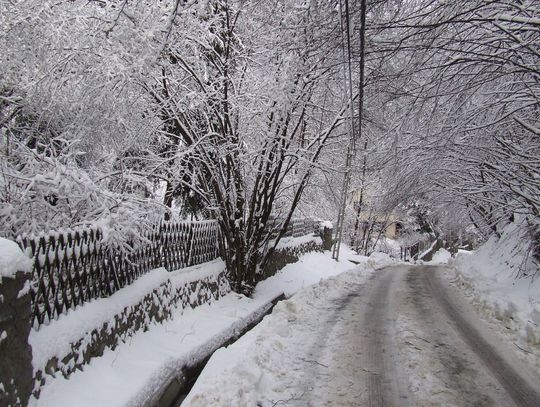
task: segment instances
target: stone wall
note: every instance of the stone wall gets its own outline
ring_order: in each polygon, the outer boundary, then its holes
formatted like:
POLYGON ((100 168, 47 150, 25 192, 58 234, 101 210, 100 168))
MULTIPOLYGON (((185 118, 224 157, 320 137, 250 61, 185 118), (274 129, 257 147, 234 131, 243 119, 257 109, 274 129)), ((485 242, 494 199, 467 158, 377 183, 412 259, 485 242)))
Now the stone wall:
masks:
MULTIPOLYGON (((161 322, 170 318, 173 310, 191 308, 220 298, 231 290, 224 271, 217 276, 213 275, 177 286, 170 280, 166 281, 147 295, 137 304, 126 308, 107 323, 87 333, 77 341, 70 345, 71 351, 60 358, 56 357, 49 359, 45 366, 38 368, 35 375, 36 387, 35 395, 39 395, 39 388, 45 383, 47 375, 54 375, 61 374, 66 377, 81 368, 93 358, 101 356, 106 349, 115 349, 119 343, 124 342, 139 330, 147 330, 150 324, 161 322)), ((271 276, 286 265, 298 261, 301 254, 314 251, 322 251, 320 240, 313 240, 299 245, 279 248, 273 255, 260 277, 260 281, 271 276)))
POLYGON ((45 383, 48 376, 60 374, 66 377, 82 367, 95 357, 101 356, 106 349, 114 349, 122 342, 127 340, 139 330, 147 331, 151 324, 161 322, 170 318, 174 310, 192 308, 219 298, 231 291, 224 271, 216 275, 211 275, 204 278, 177 286, 169 279, 144 297, 140 302, 135 305, 127 307, 119 314, 115 315, 113 319, 103 325, 87 333, 75 343, 70 344, 71 351, 67 354, 60 358, 56 357, 49 359, 46 365, 36 371, 34 378, 35 384, 34 396, 38 397, 40 389, 45 383))
POLYGON ((18 271, 13 277, 0 277, 0 407, 15 406, 23 406, 27 404, 32 390, 32 358, 31 349, 27 340, 31 328, 30 324, 31 318, 31 300, 28 291, 30 273, 18 271))
MULTIPOLYGON (((97 326, 69 345, 66 354, 44 358, 44 366, 31 366, 32 359, 27 339, 30 329, 29 317, 30 313, 29 299, 26 300, 28 307, 23 316, 19 310, 20 320, 27 321, 26 328, 21 327, 20 337, 26 339, 18 341, 20 347, 24 348, 26 353, 19 351, 13 354, 23 355, 24 360, 14 362, 22 367, 20 375, 24 375, 25 386, 17 386, 19 391, 29 395, 31 391, 36 398, 49 377, 61 375, 67 378, 74 372, 83 368, 91 359, 102 355, 106 349, 115 349, 120 343, 128 341, 138 330, 147 330, 151 324, 159 323, 170 318, 175 310, 193 307, 218 299, 231 291, 226 275, 226 271, 217 271, 202 277, 195 276, 192 280, 183 280, 185 274, 181 271, 175 272, 162 283, 147 294, 139 302, 126 307, 101 326, 97 326)), ((270 277, 287 264, 298 261, 301 254, 313 251, 322 251, 321 239, 315 238, 300 244, 280 247, 272 256, 268 265, 260 276, 260 280, 270 277)), ((21 405, 26 405, 27 395, 21 399, 21 405)), ((0 406, 17 405, 12 402, 0 404, 0 406)), ((13 297, 5 300, 16 305, 13 297)), ((2 361, 2 366, 7 365, 2 361)), ((17 315, 14 311, 11 315, 17 315)))
POLYGON ((289 247, 284 247, 277 250, 271 255, 265 268, 259 276, 259 282, 274 275, 281 269, 287 265, 298 261, 301 255, 310 252, 322 252, 323 248, 321 242, 318 240, 312 240, 312 241, 295 246, 289 247))

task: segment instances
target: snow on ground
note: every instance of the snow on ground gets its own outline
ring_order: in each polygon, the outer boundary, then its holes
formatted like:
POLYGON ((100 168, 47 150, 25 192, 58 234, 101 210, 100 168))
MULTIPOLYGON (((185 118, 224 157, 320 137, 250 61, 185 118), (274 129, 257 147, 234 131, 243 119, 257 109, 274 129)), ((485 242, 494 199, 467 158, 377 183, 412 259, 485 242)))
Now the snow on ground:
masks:
POLYGON ((359 256, 348 247, 342 244, 340 255, 340 261, 337 262, 331 258, 330 252, 315 252, 306 254, 301 256, 298 262, 287 265, 273 276, 259 283, 257 286, 254 295, 256 299, 259 296, 278 295, 283 292, 287 298, 301 289, 313 284, 319 283, 322 279, 337 275, 354 267, 355 264, 349 260, 360 263, 366 263, 371 259, 364 256, 359 256))
POLYGON ((0 238, 0 284, 3 277, 12 277, 19 271, 27 272, 31 270, 32 262, 30 258, 24 254, 16 242, 4 238, 0 238))
POLYGON ((378 241, 374 249, 379 252, 387 253, 396 258, 400 257, 402 247, 399 240, 393 239, 383 236, 378 241))
POLYGON ((169 279, 175 287, 210 276, 216 276, 225 269, 225 263, 219 258, 218 260, 172 272, 162 268, 155 269, 140 277, 131 284, 116 292, 109 297, 96 299, 70 310, 59 319, 30 332, 29 342, 33 350, 33 365, 35 370, 43 369, 48 360, 54 357, 62 358, 71 351, 71 344, 86 336, 94 330, 102 327, 104 323, 114 320, 114 316, 121 313, 124 309, 139 303, 143 298, 169 279))
MULTIPOLYGON (((31 400, 31 406, 143 406, 148 404, 153 394, 185 364, 199 359, 213 351, 224 337, 232 336, 233 331, 240 329, 267 309, 269 301, 283 292, 290 296, 300 289, 355 267, 348 259, 364 263, 364 268, 369 268, 375 264, 373 259, 355 255, 346 245, 342 251, 340 263, 330 259, 330 252, 320 253, 315 252, 303 255, 298 263, 288 265, 273 277, 259 284, 252 299, 232 293, 213 303, 184 311, 180 310, 168 322, 152 325, 147 332, 139 332, 126 343, 120 344, 114 351, 106 350, 103 356, 94 359, 79 372, 74 373, 69 379, 58 377, 49 381, 43 389, 39 399, 31 400)), ((158 284, 162 277, 159 269, 156 274, 146 286, 158 284)), ((188 278, 190 274, 179 273, 172 278, 182 280, 188 278)), ((282 325, 280 332, 285 332, 288 328, 282 325)), ((384 261, 390 261, 385 256, 384 261)))
MULTIPOLYGON (((434 254, 431 261, 427 261, 422 263, 428 265, 433 265, 448 264, 451 258, 451 253, 445 249, 441 248, 434 254)), ((433 248, 433 246, 436 242, 432 245, 433 248)), ((429 248, 428 251, 430 250, 429 248)))
POLYGON ((526 266, 530 271, 534 266, 526 263, 527 258, 523 249, 523 244, 526 240, 521 238, 515 229, 515 225, 510 225, 504 231, 500 239, 493 237, 477 250, 473 252, 460 251, 449 263, 453 268, 450 278, 455 279, 455 284, 465 290, 465 294, 470 298, 478 310, 489 320, 497 323, 499 330, 505 333, 515 344, 517 349, 522 348, 521 353, 531 352, 537 355, 535 363, 540 363, 540 278, 517 278, 519 270, 526 266))
POLYGON ((306 381, 311 380, 307 376, 316 362, 302 357, 309 348, 320 347, 316 342, 320 340, 321 314, 326 311, 320 307, 332 300, 342 299, 345 287, 364 283, 374 269, 396 263, 385 253, 375 253, 368 257, 358 255, 342 244, 339 263, 332 260, 329 252, 304 254, 299 262, 288 265, 275 276, 258 284, 255 293, 255 298, 262 293, 276 293, 281 290, 291 299, 278 303, 271 315, 266 316, 260 324, 229 347, 218 350, 212 357, 187 398, 182 405, 195 407, 204 406, 270 406, 297 402, 306 390, 306 381))
POLYGON ((373 252, 369 257, 367 263, 373 267, 379 268, 387 266, 396 263, 395 259, 391 258, 389 254, 380 252, 373 252))
MULTIPOLYGON (((318 284, 306 287, 288 300, 280 302, 270 315, 266 316, 261 323, 229 347, 219 349, 211 358, 188 396, 181 405, 186 407, 251 406, 299 405, 300 401, 310 397, 305 393, 315 391, 314 386, 309 384, 313 378, 313 370, 320 362, 309 356, 309 349, 320 348, 321 331, 327 325, 331 331, 331 322, 324 318, 332 315, 323 307, 342 298, 347 288, 354 284, 362 284, 374 270, 367 264, 357 266, 354 270, 324 280, 318 284)), ((322 265, 313 264, 314 270, 322 265)))
POLYGON ((252 320, 255 313, 259 315, 267 310, 267 301, 250 299, 234 293, 230 293, 218 301, 179 313, 172 319, 162 324, 155 324, 146 332, 139 332, 126 343, 119 345, 114 351, 106 350, 103 356, 94 359, 79 372, 74 373, 69 379, 58 377, 45 386, 38 400, 31 400, 30 406, 74 406, 81 407, 108 406, 146 406, 155 392, 183 366, 191 361, 198 361, 220 345, 222 340, 232 335, 235 330, 240 329, 252 320))

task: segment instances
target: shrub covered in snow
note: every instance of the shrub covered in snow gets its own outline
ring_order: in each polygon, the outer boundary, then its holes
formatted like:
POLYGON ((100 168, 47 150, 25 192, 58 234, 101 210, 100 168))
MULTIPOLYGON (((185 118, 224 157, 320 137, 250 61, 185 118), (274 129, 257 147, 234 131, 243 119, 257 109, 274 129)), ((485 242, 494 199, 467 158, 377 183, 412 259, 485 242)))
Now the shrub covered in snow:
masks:
POLYGON ((9 154, 2 158, 2 166, 0 172, 0 235, 12 239, 21 234, 36 234, 58 229, 97 226, 101 228, 106 244, 113 246, 121 246, 139 239, 141 229, 155 222, 162 212, 160 205, 136 192, 114 191, 105 182, 95 181, 96 174, 91 175, 77 164, 77 158, 81 153, 74 142, 62 141, 62 148, 58 147, 54 151, 45 146, 31 148, 20 140, 11 140, 9 154))

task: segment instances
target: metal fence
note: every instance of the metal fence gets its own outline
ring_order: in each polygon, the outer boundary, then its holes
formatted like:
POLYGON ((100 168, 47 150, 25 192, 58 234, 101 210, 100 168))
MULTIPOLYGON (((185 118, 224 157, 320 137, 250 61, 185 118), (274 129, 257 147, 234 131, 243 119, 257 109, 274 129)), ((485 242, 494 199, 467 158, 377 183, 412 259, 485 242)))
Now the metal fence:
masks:
MULTIPOLYGON (((139 244, 131 250, 112 250, 103 243, 103 232, 98 228, 92 228, 52 232, 38 237, 21 236, 17 239, 20 246, 25 250, 29 251, 34 260, 30 292, 33 310, 33 324, 40 325, 56 318, 68 310, 93 299, 109 296, 123 287, 130 284, 138 277, 157 267, 164 267, 169 270, 175 270, 210 261, 219 257, 219 228, 217 220, 191 222, 163 222, 144 234, 145 243, 139 244)), ((315 223, 311 218, 291 219, 285 237, 296 237, 312 233, 315 229, 315 223)))

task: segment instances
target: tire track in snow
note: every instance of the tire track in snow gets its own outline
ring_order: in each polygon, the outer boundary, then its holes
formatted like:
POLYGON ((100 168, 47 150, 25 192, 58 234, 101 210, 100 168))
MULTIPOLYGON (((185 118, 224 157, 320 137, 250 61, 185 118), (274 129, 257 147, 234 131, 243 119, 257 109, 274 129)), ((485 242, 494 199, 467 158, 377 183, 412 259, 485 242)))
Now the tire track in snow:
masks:
POLYGON ((324 333, 310 350, 310 354, 317 354, 320 364, 310 372, 314 379, 310 387, 314 389, 309 398, 307 406, 342 406, 397 407, 407 405, 407 395, 399 386, 397 363, 394 352, 394 324, 389 305, 392 301, 391 295, 393 287, 398 279, 394 279, 394 270, 383 270, 374 274, 365 284, 347 287, 343 292, 343 296, 330 302, 328 310, 333 309, 328 319, 320 325, 324 333))
POLYGON ((395 286, 401 281, 401 276, 397 274, 395 269, 389 268, 382 270, 375 274, 369 292, 369 298, 367 306, 364 312, 363 325, 365 332, 363 343, 364 360, 368 373, 367 378, 367 407, 401 406, 407 403, 407 396, 400 387, 400 382, 398 378, 398 367, 396 356, 394 352, 395 346, 393 342, 394 334, 394 322, 391 310, 394 302, 392 296, 395 286))
POLYGON ((358 395, 349 383, 342 383, 343 379, 351 376, 351 372, 342 363, 337 369, 335 363, 336 355, 340 355, 339 349, 346 349, 348 359, 355 359, 354 351, 349 355, 351 349, 342 347, 345 337, 351 332, 343 332, 343 324, 350 328, 349 322, 351 317, 357 314, 355 305, 364 294, 365 284, 356 284, 343 291, 343 296, 330 300, 321 311, 322 316, 326 314, 326 318, 318 323, 318 332, 316 340, 310 347, 307 353, 309 360, 304 359, 301 361, 309 363, 307 376, 311 379, 306 385, 306 407, 325 406, 342 405, 355 405, 358 395), (346 385, 348 394, 344 397, 343 385, 346 385))
POLYGON ((484 338, 480 330, 469 321, 463 314, 459 307, 450 297, 438 278, 434 276, 435 268, 426 268, 425 272, 427 283, 438 303, 444 311, 454 322, 456 329, 469 346, 479 357, 509 395, 518 406, 529 407, 536 407, 540 406, 540 393, 500 354, 500 350, 496 348, 484 338))
POLYGON ((447 318, 443 310, 439 307, 429 283, 429 273, 418 267, 408 270, 405 280, 404 289, 401 295, 401 306, 398 310, 402 341, 406 346, 402 346, 403 359, 411 368, 411 386, 419 405, 426 406, 444 405, 486 407, 491 406, 510 406, 512 402, 485 368, 480 360, 455 331, 451 319, 447 318))

